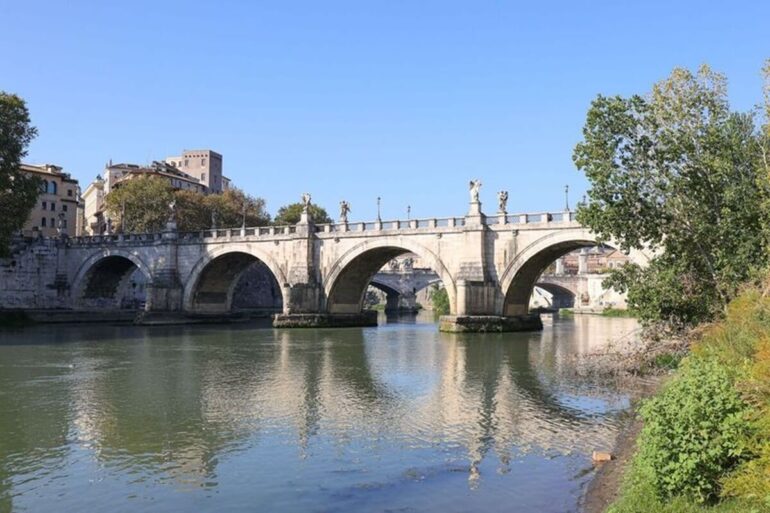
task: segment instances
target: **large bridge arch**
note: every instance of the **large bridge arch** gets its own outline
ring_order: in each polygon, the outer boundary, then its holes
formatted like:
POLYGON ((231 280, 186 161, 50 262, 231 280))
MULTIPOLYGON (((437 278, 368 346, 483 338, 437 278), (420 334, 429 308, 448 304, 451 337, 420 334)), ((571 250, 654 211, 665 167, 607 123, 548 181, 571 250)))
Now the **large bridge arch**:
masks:
MULTIPOLYGON (((137 270, 141 272, 148 286, 152 287, 152 272, 149 266, 135 253, 118 249, 102 249, 96 251, 87 257, 79 267, 75 274, 72 290, 73 303, 76 308, 84 308, 89 306, 121 308, 117 303, 119 290, 122 283, 137 270), (105 306, 104 301, 112 303, 105 306)), ((148 293, 147 298, 146 310, 152 307, 149 303, 150 297, 148 293)))
POLYGON ((183 310, 193 313, 225 313, 231 310, 233 299, 233 293, 241 276, 247 268, 256 262, 261 262, 276 281, 282 297, 282 302, 285 309, 288 296, 288 283, 284 272, 272 257, 248 244, 232 244, 210 249, 196 262, 184 284, 183 297, 183 310))
MULTIPOLYGON (((522 249, 506 268, 501 277, 500 282, 502 294, 502 303, 497 307, 501 314, 506 316, 523 315, 528 312, 529 298, 538 279, 547 266, 560 257, 572 251, 585 247, 592 247, 599 244, 595 235, 588 230, 583 228, 554 231, 534 241, 522 249)), ((632 251, 628 256, 636 263, 644 264, 648 259, 641 251, 632 251)), ((602 244, 618 249, 616 243, 603 241, 602 244)))
POLYGON ((446 288, 452 313, 456 312, 456 297, 455 280, 438 255, 426 247, 404 237, 385 237, 380 239, 370 239, 351 248, 336 260, 323 280, 324 285, 325 309, 328 313, 337 314, 359 313, 362 309, 364 295, 367 287, 380 269, 390 260, 405 253, 413 253, 417 255, 436 272, 446 288))

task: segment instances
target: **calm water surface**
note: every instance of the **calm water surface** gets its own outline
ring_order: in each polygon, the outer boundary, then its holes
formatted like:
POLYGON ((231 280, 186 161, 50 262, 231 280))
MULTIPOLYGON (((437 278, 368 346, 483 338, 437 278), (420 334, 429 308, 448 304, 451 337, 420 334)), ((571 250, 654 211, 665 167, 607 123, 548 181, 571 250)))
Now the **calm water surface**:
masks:
POLYGON ((454 335, 439 333, 432 322, 393 323, 374 328, 334 330, 280 330, 251 326, 152 327, 50 326, 0 332, 0 511, 212 512, 243 511, 558 512, 575 511, 591 474, 590 451, 611 446, 630 402, 628 396, 612 386, 577 377, 572 371, 574 355, 590 352, 637 327, 633 320, 581 317, 547 322, 542 334, 454 335))

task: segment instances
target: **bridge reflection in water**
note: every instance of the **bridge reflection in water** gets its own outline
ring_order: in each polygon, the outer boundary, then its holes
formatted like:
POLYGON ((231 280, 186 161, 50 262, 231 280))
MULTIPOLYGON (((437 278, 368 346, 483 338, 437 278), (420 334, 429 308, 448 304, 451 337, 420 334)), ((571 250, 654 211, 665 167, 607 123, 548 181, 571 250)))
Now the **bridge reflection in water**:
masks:
POLYGON ((584 318, 557 322, 543 333, 480 335, 441 334, 430 324, 386 325, 376 329, 285 331, 239 327, 156 328, 91 326, 3 333, 0 349, 0 481, 0 510, 12 506, 31 511, 81 509, 87 504, 100 511, 121 504, 152 511, 220 510, 245 504, 279 510, 376 510, 404 507, 430 511, 457 509, 509 510, 512 501, 526 510, 561 511, 571 510, 585 478, 575 477, 587 463, 591 449, 610 446, 627 403, 627 395, 598 383, 579 379, 571 372, 572 358, 634 328, 633 320, 584 318))

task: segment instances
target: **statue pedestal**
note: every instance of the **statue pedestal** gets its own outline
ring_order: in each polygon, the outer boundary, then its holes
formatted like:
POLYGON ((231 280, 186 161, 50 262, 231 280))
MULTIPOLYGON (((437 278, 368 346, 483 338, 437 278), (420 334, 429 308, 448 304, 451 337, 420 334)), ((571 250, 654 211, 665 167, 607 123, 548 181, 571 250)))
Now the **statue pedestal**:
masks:
POLYGON ((485 224, 485 217, 481 210, 481 202, 471 202, 469 211, 465 219, 465 226, 479 226, 485 224))

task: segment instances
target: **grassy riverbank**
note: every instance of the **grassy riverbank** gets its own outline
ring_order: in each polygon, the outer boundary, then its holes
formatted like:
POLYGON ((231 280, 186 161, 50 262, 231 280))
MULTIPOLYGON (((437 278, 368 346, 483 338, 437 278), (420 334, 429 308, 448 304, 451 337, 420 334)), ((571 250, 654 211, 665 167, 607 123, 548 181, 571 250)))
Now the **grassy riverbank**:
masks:
POLYGON ((682 361, 678 371, 655 396, 647 400, 639 410, 644 426, 637 440, 636 452, 626 471, 619 499, 607 510, 612 513, 662 512, 677 513, 703 512, 726 513, 770 512, 770 299, 763 290, 752 288, 731 303, 725 319, 702 330, 689 355, 682 361))

